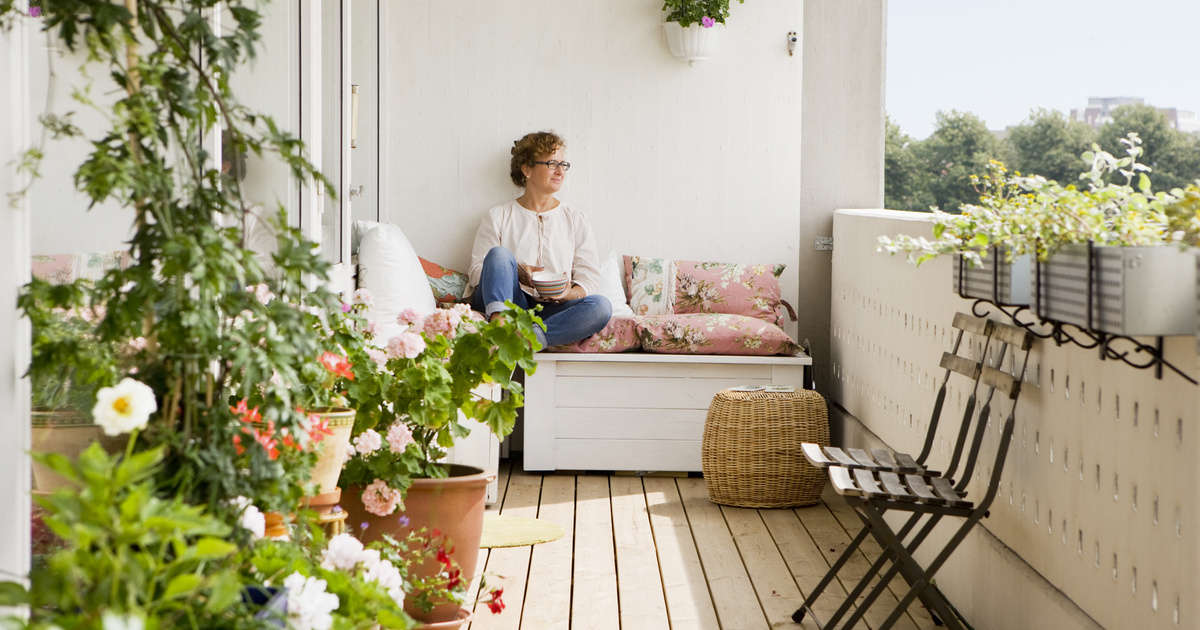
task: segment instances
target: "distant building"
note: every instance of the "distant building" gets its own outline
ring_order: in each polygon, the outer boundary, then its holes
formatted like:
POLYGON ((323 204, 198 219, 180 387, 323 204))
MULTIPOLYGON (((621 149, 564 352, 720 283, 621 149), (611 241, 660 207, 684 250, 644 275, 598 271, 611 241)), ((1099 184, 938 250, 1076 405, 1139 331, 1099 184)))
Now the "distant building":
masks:
MULTIPOLYGON (((1090 97, 1086 108, 1071 110, 1071 120, 1084 122, 1096 130, 1105 124, 1112 121, 1111 111, 1117 107, 1125 105, 1137 105, 1144 104, 1144 99, 1140 97, 1090 97)), ((1180 110, 1176 108, 1157 108, 1167 116, 1171 125, 1178 130, 1191 133, 1200 132, 1200 119, 1194 111, 1180 110)))

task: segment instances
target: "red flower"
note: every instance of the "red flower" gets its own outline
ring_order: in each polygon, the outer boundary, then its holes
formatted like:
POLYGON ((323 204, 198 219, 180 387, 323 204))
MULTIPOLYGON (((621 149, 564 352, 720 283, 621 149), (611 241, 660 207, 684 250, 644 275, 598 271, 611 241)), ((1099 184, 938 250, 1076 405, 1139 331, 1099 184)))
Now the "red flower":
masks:
POLYGON ((317 360, 330 372, 336 375, 350 380, 354 380, 354 376, 351 370, 351 364, 348 358, 331 352, 324 352, 317 360))
POLYGON ((234 435, 232 439, 237 454, 242 455, 245 451, 244 447, 241 444, 241 435, 234 435))
POLYGON ((449 577, 448 582, 446 588, 451 590, 457 587, 461 584, 461 570, 455 569, 449 573, 449 577))
POLYGON ((261 423, 262 417, 257 408, 249 409, 246 399, 242 399, 236 406, 230 407, 230 411, 239 417, 240 420, 245 423, 261 423))
POLYGON ((438 561, 442 563, 448 571, 451 568, 452 561, 447 552, 444 546, 438 549, 437 556, 438 561))
POLYGON ((320 443, 325 437, 334 434, 328 425, 328 418, 315 414, 308 415, 309 425, 308 432, 310 440, 313 444, 320 443))
POLYGON ((504 610, 505 605, 501 599, 503 588, 497 588, 491 592, 491 599, 486 603, 490 610, 494 614, 498 614, 504 610))

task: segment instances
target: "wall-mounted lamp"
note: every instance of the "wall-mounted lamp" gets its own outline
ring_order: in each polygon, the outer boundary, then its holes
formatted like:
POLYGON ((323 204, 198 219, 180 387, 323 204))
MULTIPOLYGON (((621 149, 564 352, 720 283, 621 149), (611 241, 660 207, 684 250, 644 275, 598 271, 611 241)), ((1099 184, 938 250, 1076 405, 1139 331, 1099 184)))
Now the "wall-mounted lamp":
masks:
POLYGON ((793 56, 798 40, 797 32, 793 31, 788 33, 787 38, 787 48, 789 56, 793 56))
POLYGON ((359 112, 359 86, 356 84, 351 84, 351 98, 350 145, 352 149, 357 147, 359 112))

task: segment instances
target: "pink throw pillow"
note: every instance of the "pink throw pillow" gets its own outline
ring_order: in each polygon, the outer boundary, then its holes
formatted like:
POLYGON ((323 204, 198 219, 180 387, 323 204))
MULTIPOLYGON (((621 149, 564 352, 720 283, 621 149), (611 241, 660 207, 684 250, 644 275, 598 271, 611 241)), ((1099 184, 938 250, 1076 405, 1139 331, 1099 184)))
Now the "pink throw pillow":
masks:
POLYGON ((783 264, 769 265, 760 264, 748 265, 698 261, 675 261, 676 271, 674 310, 675 314, 698 313, 717 313, 749 316, 777 324, 783 320, 780 311, 781 289, 779 278, 785 268, 783 264))
POLYGON ((603 329, 592 336, 576 342, 552 347, 547 350, 551 352, 574 353, 616 353, 639 349, 641 344, 636 329, 636 317, 613 317, 603 329))
POLYGON ((645 317, 637 322, 637 331, 643 350, 647 352, 675 354, 760 355, 794 354, 801 349, 779 326, 760 319, 743 315, 723 314, 676 314, 645 317))

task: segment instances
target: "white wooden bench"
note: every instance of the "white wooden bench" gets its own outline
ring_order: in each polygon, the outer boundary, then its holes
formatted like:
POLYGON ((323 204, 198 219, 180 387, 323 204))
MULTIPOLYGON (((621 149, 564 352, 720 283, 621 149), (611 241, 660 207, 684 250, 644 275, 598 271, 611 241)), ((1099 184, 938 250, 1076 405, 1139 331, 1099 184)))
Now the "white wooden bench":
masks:
POLYGON ((523 466, 526 471, 570 470, 701 471, 701 442, 708 408, 714 394, 727 387, 747 385, 783 385, 804 388, 806 369, 813 363, 808 355, 773 356, 680 355, 634 352, 614 354, 537 353, 537 372, 526 376, 523 430, 523 466))

